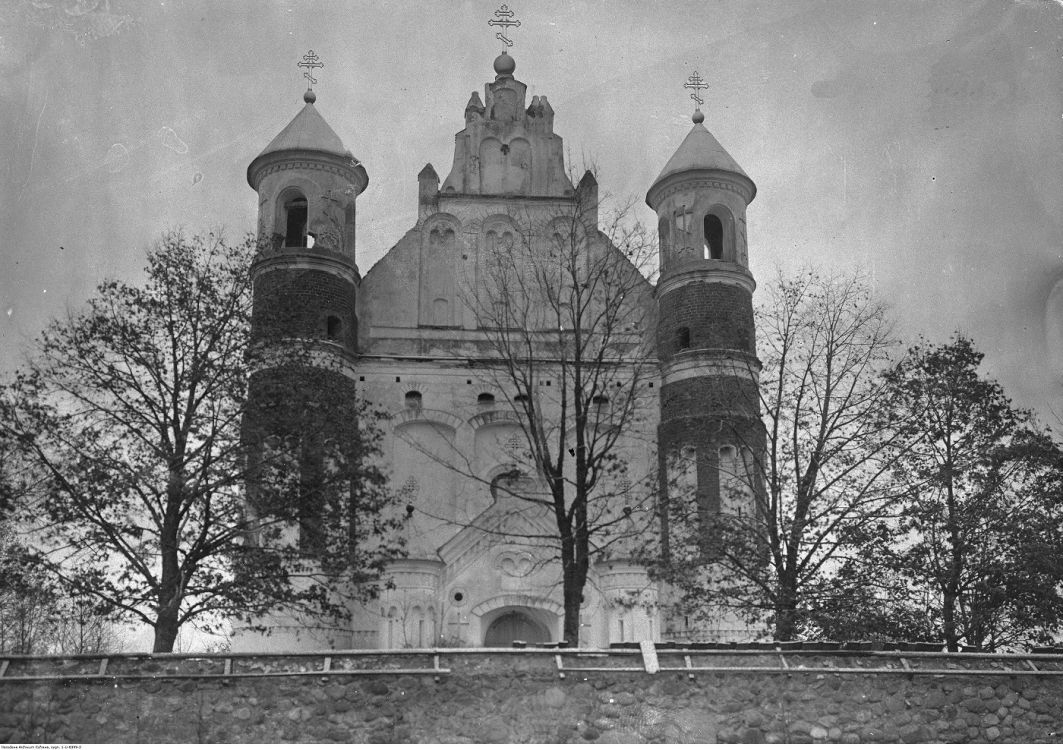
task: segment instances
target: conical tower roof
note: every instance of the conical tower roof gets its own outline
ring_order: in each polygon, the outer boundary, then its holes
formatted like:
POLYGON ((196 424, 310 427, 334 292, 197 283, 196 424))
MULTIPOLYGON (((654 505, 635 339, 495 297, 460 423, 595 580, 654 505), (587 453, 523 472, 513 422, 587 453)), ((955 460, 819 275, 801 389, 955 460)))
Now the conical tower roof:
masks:
POLYGON ((258 157, 275 152, 289 150, 310 150, 330 153, 344 157, 348 152, 341 140, 316 109, 313 103, 307 102, 302 109, 289 123, 265 148, 258 157))
POLYGON ((699 169, 711 169, 731 172, 749 178, 739 165, 726 151, 716 138, 700 123, 696 123, 653 183, 659 182, 670 175, 680 172, 699 169))
POLYGON ((345 146, 339 137, 313 105, 316 97, 311 90, 304 94, 305 105, 296 115, 249 164, 247 172, 248 182, 253 189, 258 190, 258 180, 267 166, 286 159, 312 157, 329 161, 350 173, 352 181, 359 185, 359 193, 364 188, 369 179, 364 169, 345 146))
POLYGON ((689 172, 700 171, 711 171, 727 173, 737 176, 739 182, 745 184, 749 194, 747 202, 752 199, 756 192, 756 187, 752 180, 709 131, 702 124, 703 116, 698 110, 693 118, 694 125, 652 184, 647 194, 647 202, 652 208, 656 203, 656 195, 665 182, 674 176, 689 172))

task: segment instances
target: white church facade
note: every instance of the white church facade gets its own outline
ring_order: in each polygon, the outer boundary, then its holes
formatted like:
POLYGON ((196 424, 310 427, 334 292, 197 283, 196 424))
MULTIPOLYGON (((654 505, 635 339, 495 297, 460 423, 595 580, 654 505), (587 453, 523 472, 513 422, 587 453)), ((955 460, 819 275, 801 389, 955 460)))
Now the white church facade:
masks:
MULTIPOLYGON (((527 97, 527 86, 514 77, 514 59, 504 52, 494 62, 494 78, 467 102, 450 169, 442 180, 430 163, 418 174, 417 223, 364 275, 356 264, 355 205, 370 176, 318 111, 311 91, 303 108, 248 167, 248 181, 259 197, 259 234, 272 250, 255 266, 256 306, 283 303, 302 308, 351 391, 384 413, 382 459, 394 493, 406 510, 406 556, 388 566, 389 587, 371 603, 350 602, 351 622, 336 627, 276 617, 267 633, 239 631, 233 647, 239 650, 488 646, 563 641, 562 570, 557 555, 557 527, 549 507, 526 499, 537 491, 534 471, 514 472, 527 440, 518 400, 535 397, 546 415, 557 406, 560 388, 547 357, 528 393, 498 375, 498 354, 473 299, 486 286, 500 246, 524 242, 526 253, 548 253, 552 238, 570 234, 573 215, 592 228, 580 241, 584 253, 613 254, 625 273, 640 273, 598 228, 597 184, 589 174, 573 184, 547 96, 527 97)), ((744 213, 755 192, 755 185, 705 128, 699 111, 691 130, 649 189, 648 202, 658 215, 659 251, 657 285, 639 275, 624 304, 629 307, 632 360, 613 369, 619 389, 638 377, 639 387, 616 444, 614 472, 603 486, 611 522, 590 565, 581 607, 578 645, 605 648, 611 643, 689 637, 690 626, 668 619, 668 588, 653 579, 640 560, 659 547, 661 496, 685 482, 691 501, 707 512, 722 512, 739 454, 757 441, 759 416, 746 413, 744 442, 728 436, 720 414, 734 415, 736 394, 755 393, 757 372, 744 213), (687 460, 679 479, 673 475, 677 455, 687 460)), ((741 626, 720 622, 703 627, 701 637, 736 638, 741 626)), ((752 507, 756 499, 748 492, 738 500, 752 507)))

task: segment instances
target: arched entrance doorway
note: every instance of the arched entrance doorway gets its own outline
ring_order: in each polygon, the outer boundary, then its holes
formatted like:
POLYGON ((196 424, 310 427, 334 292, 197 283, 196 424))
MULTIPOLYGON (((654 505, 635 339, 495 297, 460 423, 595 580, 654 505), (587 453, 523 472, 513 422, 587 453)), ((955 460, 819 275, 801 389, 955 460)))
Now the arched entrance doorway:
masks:
POLYGON ((528 643, 543 643, 551 641, 550 633, 547 627, 538 621, 525 611, 514 609, 501 614, 493 620, 487 628, 484 638, 484 647, 507 647, 512 645, 513 641, 522 641, 528 643))

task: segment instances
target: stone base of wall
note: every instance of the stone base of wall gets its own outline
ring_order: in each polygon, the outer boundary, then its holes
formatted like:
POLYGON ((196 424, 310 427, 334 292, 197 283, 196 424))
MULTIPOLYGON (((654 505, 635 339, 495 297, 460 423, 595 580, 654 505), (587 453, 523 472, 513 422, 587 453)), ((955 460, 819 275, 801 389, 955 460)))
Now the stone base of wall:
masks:
MULTIPOLYGON (((897 656, 865 654, 860 657, 785 655, 786 668, 773 671, 646 671, 639 653, 563 653, 564 672, 558 670, 557 653, 513 651, 427 651, 415 656, 429 667, 421 674, 354 674, 353 658, 337 653, 315 664, 302 654, 295 670, 271 656, 181 658, 115 657, 111 660, 140 658, 139 666, 112 675, 102 660, 31 660, 8 657, 7 673, 0 681, 0 742, 67 743, 161 742, 347 742, 536 742, 1054 742, 1063 738, 1063 666, 1049 660, 1022 662, 949 655, 949 669, 933 675, 918 670, 931 660, 908 656, 903 669, 897 656), (81 667, 101 663, 102 677, 81 667), (48 677, 49 669, 68 677, 48 677)), ((762 665, 779 656, 730 654, 715 664, 729 668, 762 665)), ((415 655, 372 655, 371 670, 409 668, 415 655)), ((660 664, 683 663, 683 657, 661 653, 660 664)), ((711 656, 698 653, 695 664, 710 664, 711 656)))

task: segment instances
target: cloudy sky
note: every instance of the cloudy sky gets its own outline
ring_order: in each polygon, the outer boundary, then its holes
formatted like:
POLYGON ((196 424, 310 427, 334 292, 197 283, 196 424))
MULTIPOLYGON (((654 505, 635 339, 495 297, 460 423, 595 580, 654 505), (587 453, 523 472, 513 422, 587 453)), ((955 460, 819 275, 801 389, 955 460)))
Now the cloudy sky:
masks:
MULTIPOLYGON (((937 341, 960 329, 987 352, 987 368, 1020 403, 1063 413, 1063 288, 1051 292, 1063 276, 1063 8, 1057 0, 690 0, 629 1, 513 0, 522 27, 512 32, 518 77, 552 102, 557 130, 576 162, 595 162, 604 191, 641 197, 690 127, 691 103, 681 85, 695 68, 708 82, 705 124, 759 185, 748 216, 751 264, 763 286, 779 267, 864 268, 909 337, 922 332, 937 341)), ((0 247, 0 370, 10 370, 45 321, 81 303, 103 276, 139 277, 145 247, 166 228, 224 228, 234 237, 252 228, 257 202, 245 179, 246 165, 299 110, 304 83, 296 63, 312 47, 326 64, 318 74, 318 109, 370 173, 369 187, 359 200, 359 264, 364 273, 416 220, 416 172, 429 161, 445 176, 470 92, 482 89, 501 46, 487 22, 498 5, 480 1, 420 3, 374 0, 347 2, 77 0, 8 0, 0 6, 0 247)))

